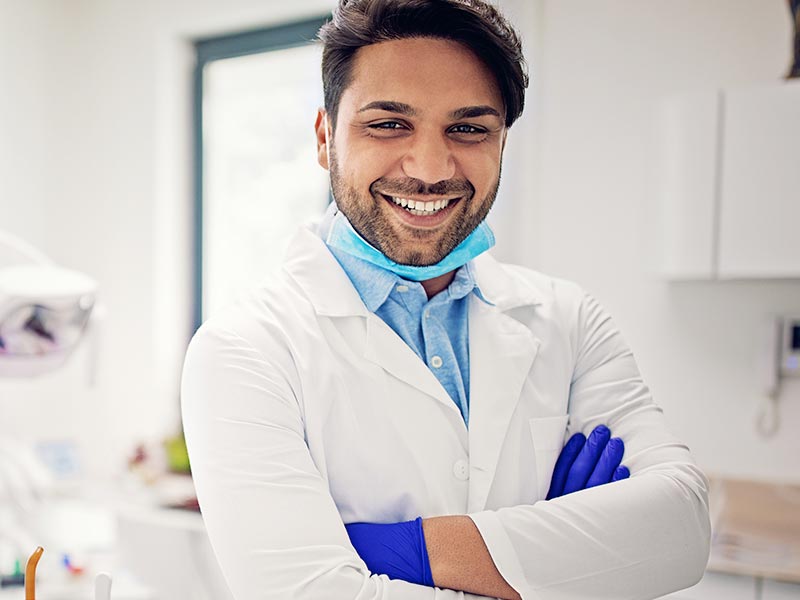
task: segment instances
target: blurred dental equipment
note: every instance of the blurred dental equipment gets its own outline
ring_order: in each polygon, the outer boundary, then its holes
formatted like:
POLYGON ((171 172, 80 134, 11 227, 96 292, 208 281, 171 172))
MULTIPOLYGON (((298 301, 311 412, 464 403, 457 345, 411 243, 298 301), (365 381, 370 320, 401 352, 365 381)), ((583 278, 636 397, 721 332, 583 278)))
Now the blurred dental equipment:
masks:
POLYGON ((26 377, 49 372, 63 365, 85 336, 96 301, 97 283, 84 274, 57 266, 44 254, 23 240, 6 232, 0 231, 0 376, 26 377), (3 253, 16 254, 16 260, 9 265, 4 265, 3 253))
MULTIPOLYGON (((59 267, 43 253, 20 238, 7 232, 0 231, 0 377, 28 377, 43 374, 61 366, 77 347, 89 329, 89 321, 96 303, 97 285, 91 278, 81 273, 59 267)), ((7 495, 18 512, 29 512, 49 484, 49 476, 29 448, 8 439, 0 439, 0 496, 7 495)))
MULTIPOLYGON (((36 573, 38 564, 44 551, 42 547, 38 546, 28 559, 25 572, 25 579, 24 583, 25 595, 25 600, 35 600, 36 592, 36 573)), ((94 596, 94 600, 110 600, 110 593, 112 581, 111 577, 108 573, 101 572, 95 577, 94 596)))
POLYGON ((95 600, 110 600, 110 593, 112 581, 110 576, 106 573, 100 573, 96 576, 95 583, 95 600))
POLYGON ((25 572, 25 600, 35 600, 35 592, 36 568, 43 553, 43 549, 40 545, 32 554, 28 560, 25 572))
MULTIPOLYGON (((50 372, 62 366, 86 336, 96 304, 97 283, 84 274, 57 266, 49 257, 17 236, 0 230, 0 377, 31 377, 50 372)), ((33 535, 25 525, 26 517, 34 514, 41 502, 52 488, 53 478, 29 445, 4 437, 0 439, 0 539, 4 552, 21 553, 23 548, 30 547, 33 535)), ((34 598, 33 579, 26 574, 26 598, 34 598)), ((41 552, 30 557, 28 568, 34 570, 40 556, 41 552)), ((94 360, 90 357, 90 379, 94 368, 94 360)))

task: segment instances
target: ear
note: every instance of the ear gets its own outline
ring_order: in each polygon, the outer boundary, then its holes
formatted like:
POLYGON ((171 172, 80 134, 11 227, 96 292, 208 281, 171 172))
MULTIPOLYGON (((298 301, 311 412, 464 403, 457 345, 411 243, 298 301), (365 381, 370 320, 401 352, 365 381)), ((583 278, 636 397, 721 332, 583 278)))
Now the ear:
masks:
POLYGON ((328 121, 325 109, 319 107, 315 123, 315 130, 317 146, 317 156, 318 162, 325 170, 329 169, 329 151, 328 146, 329 140, 327 128, 328 128, 328 121))

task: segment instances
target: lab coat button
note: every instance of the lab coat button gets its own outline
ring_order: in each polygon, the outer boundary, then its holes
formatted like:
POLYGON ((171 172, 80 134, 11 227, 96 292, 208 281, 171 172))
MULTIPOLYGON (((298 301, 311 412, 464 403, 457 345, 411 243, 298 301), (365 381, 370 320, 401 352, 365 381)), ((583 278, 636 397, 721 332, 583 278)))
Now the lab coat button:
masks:
POLYGON ((396 291, 401 292, 405 292, 409 289, 407 285, 399 284, 401 285, 397 285, 396 290, 396 291))
POLYGON ((453 471, 454 475, 458 480, 465 481, 469 479, 469 463, 465 460, 462 459, 455 462, 453 467, 453 471))
POLYGON ((441 357, 437 355, 438 356, 433 356, 431 359, 431 366, 434 368, 439 368, 443 365, 443 361, 441 357))

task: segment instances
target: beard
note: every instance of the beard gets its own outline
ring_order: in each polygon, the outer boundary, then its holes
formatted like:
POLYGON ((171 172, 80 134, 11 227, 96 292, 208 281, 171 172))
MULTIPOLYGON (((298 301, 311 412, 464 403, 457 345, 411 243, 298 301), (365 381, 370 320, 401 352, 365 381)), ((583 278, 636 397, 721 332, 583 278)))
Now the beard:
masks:
POLYGON ((357 189, 343 180, 334 149, 331 144, 329 159, 330 180, 334 199, 338 207, 359 235, 395 263, 413 266, 431 266, 441 261, 475 230, 488 214, 496 197, 500 181, 500 170, 496 180, 484 198, 475 200, 475 187, 465 178, 452 179, 431 184, 412 178, 379 178, 370 185, 368 196, 360 194, 357 189), (389 202, 382 194, 398 197, 433 195, 438 196, 459 197, 458 204, 453 210, 461 210, 461 215, 450 219, 443 230, 432 231, 405 226, 398 223, 381 204, 389 202), (398 228, 407 235, 400 237, 398 228))

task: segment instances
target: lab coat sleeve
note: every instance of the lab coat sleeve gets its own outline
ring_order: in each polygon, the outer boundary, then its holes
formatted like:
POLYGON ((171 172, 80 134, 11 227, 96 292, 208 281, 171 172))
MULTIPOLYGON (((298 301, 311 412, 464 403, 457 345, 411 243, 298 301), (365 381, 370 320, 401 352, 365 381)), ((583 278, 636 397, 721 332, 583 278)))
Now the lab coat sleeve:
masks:
POLYGON ((210 541, 232 594, 237 600, 296 599, 369 600, 454 600, 478 597, 447 590, 438 590, 371 574, 353 548, 327 486, 313 462, 305 442, 302 416, 296 393, 299 387, 287 346, 276 340, 272 348, 258 350, 234 332, 204 325, 195 336, 187 352, 182 383, 182 408, 185 432, 196 489, 210 541))
POLYGON ((626 443, 623 463, 631 469, 630 479, 574 493, 554 500, 484 512, 471 515, 481 533, 500 572, 525 600, 568 600, 586 599, 641 600, 658 597, 696 583, 702 576, 708 558, 710 534, 706 479, 693 461, 687 448, 669 433, 660 408, 652 400, 629 349, 609 317, 594 299, 565 283, 567 300, 560 300, 575 366, 569 396, 570 430, 588 432, 597 424, 605 424, 626 443))

